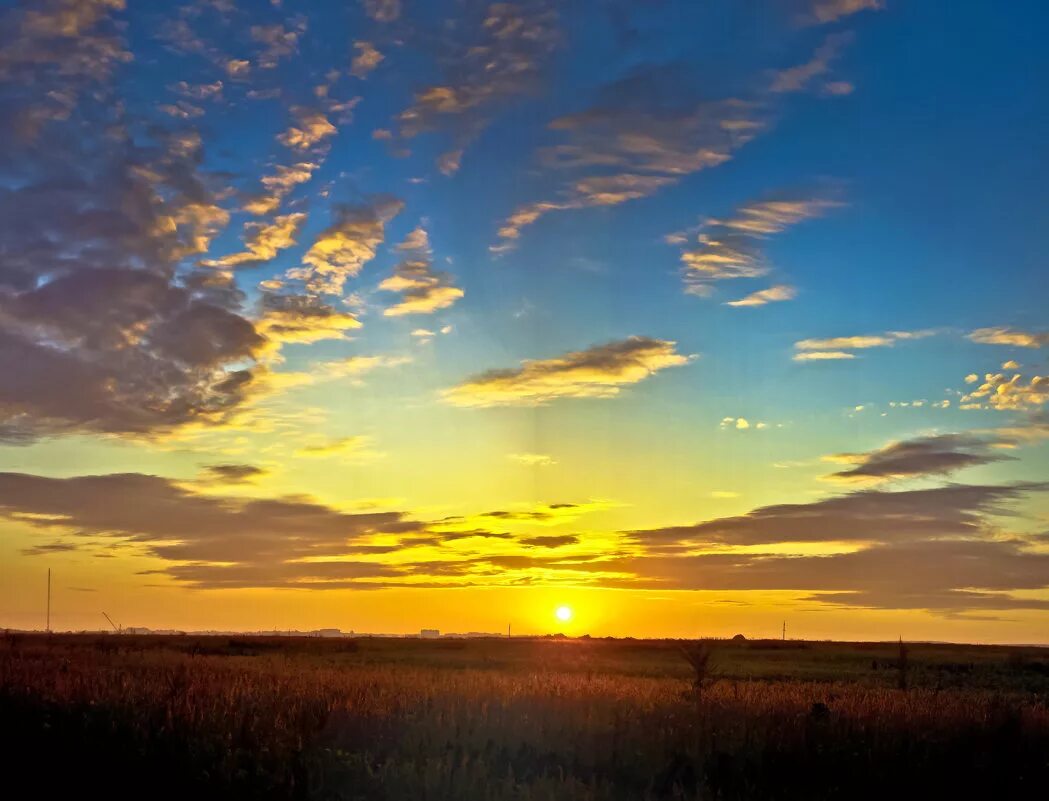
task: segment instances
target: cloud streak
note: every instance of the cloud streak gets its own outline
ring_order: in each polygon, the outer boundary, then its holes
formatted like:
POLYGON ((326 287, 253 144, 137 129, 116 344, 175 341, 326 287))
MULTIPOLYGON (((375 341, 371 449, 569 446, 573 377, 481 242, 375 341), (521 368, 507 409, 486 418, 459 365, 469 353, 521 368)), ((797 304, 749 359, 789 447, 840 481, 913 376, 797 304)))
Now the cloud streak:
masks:
POLYGON ((685 365, 696 357, 677 353, 674 342, 646 337, 635 336, 623 340, 611 342, 549 359, 525 361, 520 368, 491 370, 472 377, 443 393, 444 402, 463 407, 523 406, 542 405, 561 398, 608 398, 619 394, 624 386, 637 383, 666 368, 685 365))

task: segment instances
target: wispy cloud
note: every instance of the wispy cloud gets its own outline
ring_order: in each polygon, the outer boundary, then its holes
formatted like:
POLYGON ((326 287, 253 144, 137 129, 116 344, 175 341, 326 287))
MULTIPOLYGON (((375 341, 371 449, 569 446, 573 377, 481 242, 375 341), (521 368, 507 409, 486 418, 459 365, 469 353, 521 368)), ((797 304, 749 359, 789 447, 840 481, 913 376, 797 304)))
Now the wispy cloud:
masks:
POLYGON ((207 266, 224 268, 228 267, 255 266, 271 260, 281 251, 296 244, 298 234, 306 217, 303 212, 275 217, 271 223, 248 222, 245 226, 245 250, 213 260, 207 260, 202 262, 207 266))
POLYGON ((892 331, 874 335, 855 335, 826 338, 813 338, 797 341, 794 345, 796 351, 792 359, 799 362, 819 360, 853 359, 857 356, 851 351, 875 348, 891 347, 900 342, 927 338, 936 334, 936 330, 928 329, 912 331, 892 331))
POLYGON ((757 291, 739 300, 726 302, 726 305, 737 307, 748 307, 761 306, 771 302, 778 302, 791 300, 796 297, 797 291, 794 287, 787 285, 776 285, 766 289, 757 291))
POLYGON ((353 46, 356 52, 351 63, 351 74, 362 79, 366 77, 384 60, 383 54, 378 51, 371 42, 363 41, 356 41, 353 46))
POLYGON ((449 130, 453 144, 438 160, 438 168, 447 175, 457 171, 465 148, 486 128, 495 109, 513 99, 531 93, 538 84, 544 63, 560 42, 556 12, 546 0, 534 0, 529 3, 492 3, 476 18, 469 14, 455 27, 452 41, 446 44, 447 53, 438 63, 441 80, 424 87, 415 93, 411 104, 397 116, 395 127, 398 139, 408 140, 427 132, 449 130))
POLYGON ((967 336, 971 341, 982 344, 989 344, 1028 348, 1039 348, 1049 346, 1049 332, 1026 332, 1004 327, 991 327, 974 330, 967 336))
POLYGON ((830 34, 817 49, 809 60, 801 64, 778 71, 774 74, 769 90, 774 93, 788 93, 808 90, 817 79, 822 80, 822 89, 832 94, 843 94, 840 82, 827 81, 825 77, 831 70, 832 63, 836 60, 842 50, 853 38, 850 33, 830 34))
POLYGON ((375 456, 375 452, 371 449, 372 441, 370 437, 358 435, 334 439, 310 442, 301 446, 295 451, 295 455, 299 457, 326 458, 336 456, 358 458, 371 458, 375 456))
POLYGON ((205 483, 228 484, 239 484, 252 483, 269 474, 270 470, 255 465, 234 463, 218 463, 205 465, 202 479, 205 483))
POLYGON ((1002 441, 977 434, 940 434, 891 443, 881 448, 865 453, 843 453, 825 457, 826 461, 849 465, 848 469, 831 474, 826 478, 837 481, 867 483, 894 479, 946 474, 968 467, 983 465, 1012 458, 994 450, 1002 441))
POLYGON ((814 22, 821 23, 830 23, 865 10, 880 10, 884 8, 884 0, 813 0, 811 8, 811 15, 814 22))
POLYGON ((330 339, 345 339, 346 332, 360 327, 361 323, 352 313, 339 310, 317 298, 300 295, 286 295, 267 293, 262 296, 262 310, 256 324, 261 332, 270 340, 279 343, 310 343, 330 339))
POLYGON ((506 455, 509 459, 523 465, 537 467, 551 466, 557 463, 555 459, 548 454, 524 452, 526 453, 513 453, 506 455))
POLYGON ((401 0, 363 0, 363 5, 366 12, 373 20, 383 23, 388 23, 396 20, 400 17, 402 9, 401 0))
POLYGON ((405 242, 397 248, 408 256, 395 268, 394 274, 381 282, 379 290, 400 293, 402 298, 400 302, 383 310, 385 316, 402 316, 410 314, 428 314, 449 307, 465 295, 463 290, 453 284, 449 273, 434 270, 428 236, 425 228, 419 227, 411 232, 405 242))
POLYGON ((500 241, 491 249, 498 253, 513 248, 523 229, 552 211, 615 205, 647 197, 689 175, 723 163, 765 128, 764 113, 759 103, 733 98, 688 101, 688 94, 695 94, 679 74, 665 68, 648 68, 603 87, 597 102, 584 111, 555 119, 549 127, 565 140, 540 152, 540 162, 551 170, 571 172, 575 177, 566 180, 557 196, 519 206, 502 224, 498 233, 500 241))
POLYGON ((337 208, 334 213, 335 222, 318 236, 303 257, 303 265, 285 273, 289 279, 302 281, 310 294, 341 295, 347 278, 356 276, 367 262, 374 258, 378 247, 384 241, 386 224, 403 209, 403 202, 390 196, 376 196, 364 204, 337 208))
MULTIPOLYGON (((751 203, 740 207, 727 219, 710 218, 691 231, 673 233, 666 238, 668 242, 682 245, 681 259, 687 292, 702 295, 710 294, 714 282, 731 279, 760 277, 772 269, 764 257, 763 242, 773 235, 778 234, 803 221, 818 217, 841 204, 829 199, 778 198, 751 203)), ((788 287, 781 285, 768 290, 779 297, 764 297, 763 302, 771 300, 787 300, 788 287)), ((753 301, 732 303, 739 306, 762 305, 762 293, 756 293, 753 301)))
POLYGON ((684 365, 696 357, 676 353, 675 342, 636 336, 548 359, 524 361, 523 367, 489 371, 475 376, 443 393, 444 401, 457 406, 480 407, 522 405, 541 405, 560 398, 605 398, 617 395, 624 386, 637 383, 666 368, 684 365))

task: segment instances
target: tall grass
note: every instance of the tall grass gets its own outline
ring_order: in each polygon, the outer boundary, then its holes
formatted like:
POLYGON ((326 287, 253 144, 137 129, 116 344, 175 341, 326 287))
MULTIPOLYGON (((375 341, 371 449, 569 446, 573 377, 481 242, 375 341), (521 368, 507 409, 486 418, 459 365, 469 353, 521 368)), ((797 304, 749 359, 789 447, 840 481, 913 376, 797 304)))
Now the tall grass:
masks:
MULTIPOLYGON (((0 645, 0 748, 9 782, 29 777, 46 797, 75 797, 102 787, 107 797, 168 798, 437 799, 709 799, 954 798, 1035 798, 1049 783, 1049 705, 1041 693, 862 685, 854 682, 757 681, 714 678, 709 674, 668 677, 546 669, 542 660, 503 668, 377 663, 338 653, 299 651, 295 643, 233 655, 123 646, 113 637, 103 647, 33 642, 0 645)), ((701 667, 710 667, 709 649, 701 667)))

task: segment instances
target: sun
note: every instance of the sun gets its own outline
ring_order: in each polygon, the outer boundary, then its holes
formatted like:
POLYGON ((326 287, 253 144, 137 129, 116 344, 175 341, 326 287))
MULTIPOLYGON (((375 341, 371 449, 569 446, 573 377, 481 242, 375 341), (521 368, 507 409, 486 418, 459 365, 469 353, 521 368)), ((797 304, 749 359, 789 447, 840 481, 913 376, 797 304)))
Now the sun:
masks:
POLYGON ((570 621, 573 615, 571 608, 567 606, 559 606, 555 611, 555 615, 560 621, 565 622, 570 621))

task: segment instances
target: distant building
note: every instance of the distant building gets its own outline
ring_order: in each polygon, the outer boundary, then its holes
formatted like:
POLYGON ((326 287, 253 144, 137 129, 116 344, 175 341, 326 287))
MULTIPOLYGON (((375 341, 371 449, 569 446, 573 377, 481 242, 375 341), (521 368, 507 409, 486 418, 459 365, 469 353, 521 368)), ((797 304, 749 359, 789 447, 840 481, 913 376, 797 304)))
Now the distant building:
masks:
POLYGON ((313 632, 316 637, 335 638, 344 636, 341 630, 336 628, 325 628, 323 629, 319 629, 313 632))
POLYGON ((419 637, 425 639, 435 639, 440 637, 440 631, 437 629, 421 629, 419 637))

